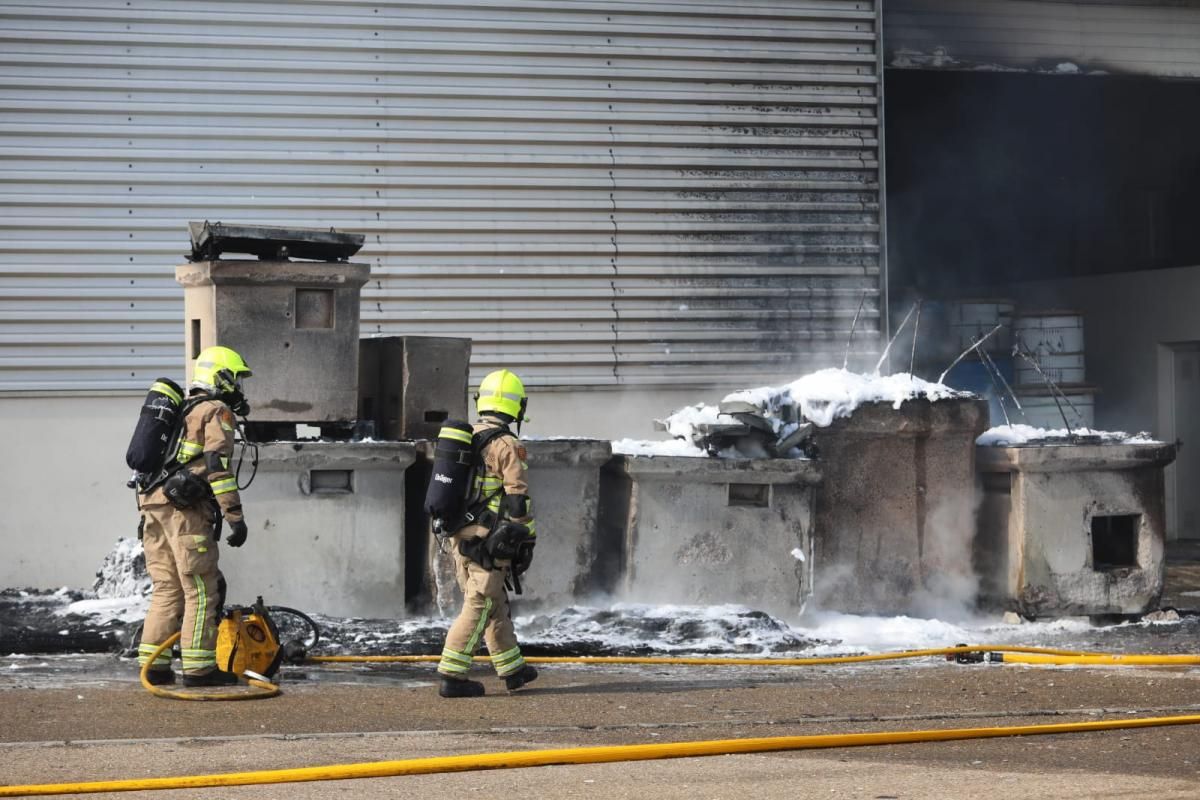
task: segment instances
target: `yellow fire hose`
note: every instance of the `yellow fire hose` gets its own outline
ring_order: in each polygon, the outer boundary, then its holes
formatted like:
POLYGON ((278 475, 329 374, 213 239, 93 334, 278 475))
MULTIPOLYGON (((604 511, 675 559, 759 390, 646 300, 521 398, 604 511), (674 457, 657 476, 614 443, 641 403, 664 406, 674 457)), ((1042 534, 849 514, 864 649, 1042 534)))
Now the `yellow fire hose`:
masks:
POLYGON ((1118 730, 1200 723, 1200 714, 1179 716, 1021 726, 793 736, 539 750, 425 758, 248 772, 159 778, 0 787, 0 797, 147 790, 199 788, 414 775, 542 766, 589 764, 779 751, 882 745, 1118 730))
POLYGON ((1015 663, 1049 665, 1091 665, 1114 666, 1177 666, 1200 665, 1200 654, 1158 655, 1132 654, 1128 655, 1104 654, 1082 654, 1071 656, 1049 654, 1015 653, 1013 654, 999 654, 991 660, 1007 663, 1015 663))
POLYGON ((180 700, 201 701, 223 701, 261 699, 280 695, 280 688, 275 684, 254 678, 247 678, 251 691, 240 688, 236 690, 225 690, 214 692, 206 690, 194 691, 181 691, 163 688, 150 683, 147 674, 151 666, 163 652, 172 646, 180 637, 180 633, 175 633, 162 643, 146 661, 140 672, 140 680, 143 687, 152 694, 161 697, 180 700))
MULTIPOLYGON (((941 656, 947 658, 971 653, 991 654, 991 660, 999 662, 1048 665, 1165 666, 1200 665, 1200 655, 1163 655, 1143 654, 1117 655, 1094 652, 1007 645, 960 645, 955 647, 922 649, 850 656, 790 658, 586 656, 570 657, 526 657, 529 663, 562 664, 735 666, 817 666, 867 663, 941 656)), ((246 680, 258 691, 182 692, 151 685, 147 676, 150 664, 180 637, 177 633, 159 646, 143 667, 140 676, 142 685, 155 696, 187 700, 240 700, 272 697, 281 693, 278 685, 252 678, 246 680)), ((307 657, 306 663, 431 663, 441 660, 439 655, 331 655, 307 657)), ((491 656, 476 656, 475 661, 488 662, 491 656)))
MULTIPOLYGON (((813 735, 506 752, 235 773, 78 783, 0 786, 0 797, 192 788, 383 777, 525 767, 584 764, 781 751, 1088 732, 1200 724, 1200 714, 1164 717, 1000 727, 813 735)), ((1007 645, 964 645, 854 656, 807 658, 651 657, 532 657, 525 660, 536 663, 713 665, 724 666, 806 666, 863 663, 934 656, 950 657, 971 653, 992 653, 994 661, 1024 664, 1146 666, 1200 665, 1200 655, 1123 655, 1007 645)), ((179 693, 151 685, 146 676, 150 664, 179 637, 175 636, 160 645, 140 672, 143 686, 155 695, 180 699, 248 699, 279 694, 277 685, 251 679, 250 683, 261 692, 179 693)), ((401 656, 313 656, 309 663, 413 663, 438 661, 438 655, 405 655, 401 656)))
MULTIPOLYGON (((816 666, 863 663, 987 652, 1038 655, 1068 659, 1094 657, 1117 658, 1131 658, 1092 652, 1005 645, 962 645, 953 647, 910 650, 886 653, 831 657, 801 658, 678 657, 581 656, 577 657, 526 657, 525 661, 532 663, 615 664, 640 665, 754 666, 816 666)), ((392 655, 364 656, 345 655, 341 656, 311 656, 306 659, 310 663, 408 663, 437 662, 441 658, 437 655, 392 655)), ((1145 659, 1158 658, 1183 658, 1178 656, 1138 656, 1145 659)), ((476 656, 474 661, 489 662, 490 656, 476 656)), ((1192 656, 1196 662, 1200 664, 1200 656, 1192 656)), ((1150 662, 1138 662, 1144 666, 1150 662)), ((1004 660, 1015 660, 1006 656, 1004 660)))

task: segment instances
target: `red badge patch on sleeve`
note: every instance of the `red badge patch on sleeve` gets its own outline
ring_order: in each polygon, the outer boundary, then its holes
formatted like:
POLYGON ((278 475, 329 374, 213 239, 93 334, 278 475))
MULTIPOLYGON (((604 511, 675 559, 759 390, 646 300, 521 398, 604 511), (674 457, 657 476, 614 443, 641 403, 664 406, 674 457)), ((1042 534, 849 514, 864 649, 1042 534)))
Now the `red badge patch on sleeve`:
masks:
POLYGON ((523 461, 527 460, 527 453, 526 448, 522 445, 517 446, 517 453, 520 460, 523 461))

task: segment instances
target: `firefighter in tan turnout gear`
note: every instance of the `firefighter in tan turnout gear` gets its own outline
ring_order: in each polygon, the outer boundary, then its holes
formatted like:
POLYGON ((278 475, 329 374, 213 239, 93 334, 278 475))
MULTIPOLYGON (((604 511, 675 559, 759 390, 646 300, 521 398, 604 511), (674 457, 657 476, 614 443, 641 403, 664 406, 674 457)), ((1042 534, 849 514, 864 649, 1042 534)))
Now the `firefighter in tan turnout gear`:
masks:
POLYGON ((438 668, 441 678, 439 693, 442 697, 473 697, 485 694, 484 684, 467 678, 474 654, 481 640, 486 644, 493 666, 511 692, 536 679, 538 671, 524 661, 514 632, 506 586, 507 578, 518 580, 531 561, 536 531, 528 492, 526 454, 516 435, 509 432, 508 425, 523 421, 527 400, 522 380, 506 369, 487 374, 476 397, 479 420, 473 426, 475 442, 483 442, 479 455, 483 463, 476 473, 474 492, 476 504, 475 522, 456 530, 449 539, 458 584, 464 595, 462 610, 449 629, 438 668))
MULTIPOLYGON (((217 618, 224 600, 225 581, 218 567, 218 539, 222 516, 232 530, 225 542, 239 548, 248 538, 236 479, 229 469, 234 447, 235 409, 244 415, 248 410, 241 389, 241 380, 253 374, 238 353, 226 347, 210 347, 201 352, 196 360, 189 395, 184 407, 177 448, 167 454, 168 462, 156 483, 137 496, 142 517, 141 531, 147 567, 154 588, 139 647, 139 664, 144 665, 160 644, 179 631, 184 686, 235 685, 238 676, 216 669, 217 618)), ((153 663, 147 677, 156 686, 175 682, 169 650, 153 663)))

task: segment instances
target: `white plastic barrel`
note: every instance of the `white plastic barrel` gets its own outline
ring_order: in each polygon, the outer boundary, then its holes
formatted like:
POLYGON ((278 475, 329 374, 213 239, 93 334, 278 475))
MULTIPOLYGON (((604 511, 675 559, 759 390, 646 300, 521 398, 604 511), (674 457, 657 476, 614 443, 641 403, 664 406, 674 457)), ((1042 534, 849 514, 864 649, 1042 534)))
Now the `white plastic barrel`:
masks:
POLYGON ((989 338, 983 347, 987 351, 997 353, 1007 353, 1011 348, 1012 339, 1013 303, 1009 300, 997 298, 984 298, 982 299, 964 299, 951 301, 949 312, 949 327, 952 335, 957 341, 960 352, 971 346, 975 340, 985 335, 998 324, 1004 326, 989 338))
POLYGON ((1096 387, 1081 387, 1077 386, 1063 389, 1068 402, 1059 397, 1058 402, 1062 408, 1061 414, 1053 396, 1048 390, 1033 389, 1017 390, 1017 398, 1022 407, 1022 411, 1010 412, 1013 423, 1027 424, 1034 427, 1053 430, 1064 428, 1063 414, 1065 414, 1071 428, 1094 427, 1094 398, 1097 391, 1096 387))
POLYGON ((1084 336, 1082 315, 1077 312, 1063 311, 1023 312, 1014 318, 1014 332, 1017 339, 1025 348, 1039 356, 1049 354, 1082 354, 1084 350, 1084 336))
MULTIPOLYGON (((1082 384, 1086 379, 1084 364, 1084 336, 1082 315, 1078 312, 1057 310, 1031 312, 1023 311, 1014 318, 1014 338, 1019 347, 1033 356, 1049 379, 1057 384, 1082 384)), ((1018 385, 1044 387, 1045 381, 1034 366, 1019 355, 1016 359, 1016 376, 1018 385)))
MULTIPOLYGON (((1084 353, 1046 353, 1035 356, 1043 373, 1055 384, 1079 384, 1085 382, 1084 353)), ((1035 367, 1019 355, 1015 360, 1016 368, 1015 372, 1017 385, 1039 387, 1045 385, 1045 380, 1035 367)))

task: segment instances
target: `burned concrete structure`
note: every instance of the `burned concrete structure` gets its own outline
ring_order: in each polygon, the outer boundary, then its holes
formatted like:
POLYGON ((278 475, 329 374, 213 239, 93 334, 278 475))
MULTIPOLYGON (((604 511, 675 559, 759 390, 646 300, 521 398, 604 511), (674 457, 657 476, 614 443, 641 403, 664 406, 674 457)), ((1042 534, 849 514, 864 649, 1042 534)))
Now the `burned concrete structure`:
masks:
POLYGON ((821 477, 815 484, 810 573, 817 607, 855 613, 940 613, 949 601, 960 607, 973 604, 976 581, 969 558, 974 537, 975 472, 974 455, 975 440, 989 425, 987 401, 907 374, 854 373, 845 369, 828 369, 807 374, 786 385, 743 390, 727 396, 718 406, 699 405, 681 409, 662 422, 664 428, 704 452, 753 457, 755 452, 786 452, 794 459, 807 455, 821 477))
MULTIPOLYGON (((623 497, 602 490, 601 468, 612 458, 610 442, 584 439, 528 439, 521 442, 526 449, 531 497, 539 533, 533 566, 527 577, 520 600, 522 609, 542 609, 557 610, 601 594, 611 593, 619 578, 623 562, 617 533, 600 526, 607 510, 622 503, 623 497)), ((428 560, 427 594, 428 605, 443 613, 452 613, 460 599, 450 554, 439 550, 427 528, 427 520, 421 520, 419 533, 414 523, 413 535, 425 536, 431 543, 428 560)), ((418 443, 423 457, 428 459, 433 451, 430 441, 418 443)))
POLYGON ((345 261, 362 246, 363 236, 331 232, 201 223, 190 223, 193 262, 175 268, 176 279, 184 288, 185 346, 189 381, 193 361, 203 348, 219 344, 236 349, 257 372, 245 391, 256 423, 313 424, 347 423, 357 417, 358 358, 360 291, 370 275, 370 265, 345 261), (220 257, 229 252, 256 255, 258 259, 225 259, 220 257), (306 257, 321 260, 291 260, 306 257))
POLYGON ((1137 615, 1156 608, 1165 581, 1165 533, 1164 468, 1175 459, 1175 446, 1154 442, 1133 443, 1029 444, 1018 446, 978 446, 976 459, 983 484, 975 562, 982 578, 982 596, 1028 617, 1074 615, 1137 615))
POLYGON ((803 459, 743 459, 617 456, 606 468, 610 501, 606 540, 619 544, 624 564, 616 593, 622 598, 639 602, 702 604, 744 604, 782 616, 794 616, 802 611, 813 587, 814 489, 822 477, 816 462, 803 459))
POLYGON ((974 576, 969 559, 975 530, 973 510, 975 499, 974 441, 988 426, 987 403, 981 399, 913 399, 897 407, 887 403, 861 405, 851 416, 835 419, 829 427, 818 429, 815 438, 821 454, 822 481, 817 490, 813 571, 817 603, 823 608, 859 613, 920 613, 948 599, 966 604, 974 601, 974 576))
POLYGON ((407 587, 406 474, 415 459, 415 444, 399 442, 275 442, 259 446, 257 474, 245 500, 251 532, 248 546, 223 553, 221 567, 229 582, 231 600, 248 601, 260 594, 270 603, 335 615, 392 618, 404 616, 407 587))
POLYGON ((471 340, 466 338, 410 336, 364 338, 359 343, 359 396, 358 419, 372 422, 376 438, 395 440, 435 439, 442 423, 449 419, 466 419, 471 340))
MULTIPOLYGON (((420 588, 421 570, 413 574, 411 548, 423 553, 424 540, 407 538, 409 469, 417 459, 414 443, 351 441, 355 433, 372 433, 359 427, 359 295, 371 268, 347 261, 363 243, 363 235, 327 231, 221 224, 191 223, 192 263, 175 268, 177 281, 184 286, 188 370, 200 349, 218 343, 242 354, 256 372, 244 387, 252 410, 243 434, 256 445, 256 475, 240 472, 238 477, 255 485, 246 501, 252 546, 222 562, 234 592, 261 593, 275 603, 305 607, 343 616, 403 616, 407 599, 420 588), (254 256, 258 260, 225 258, 228 253, 254 256)), ((466 358, 461 340, 451 340, 459 355, 457 374, 435 404, 426 392, 404 391, 395 411, 403 425, 387 431, 399 437, 420 425, 435 425, 465 403, 466 358)), ((422 347, 406 338, 398 350, 375 350, 370 366, 373 385, 400 392, 412 371, 405 355, 422 347)), ((439 371, 425 362, 427 375, 439 371)))

